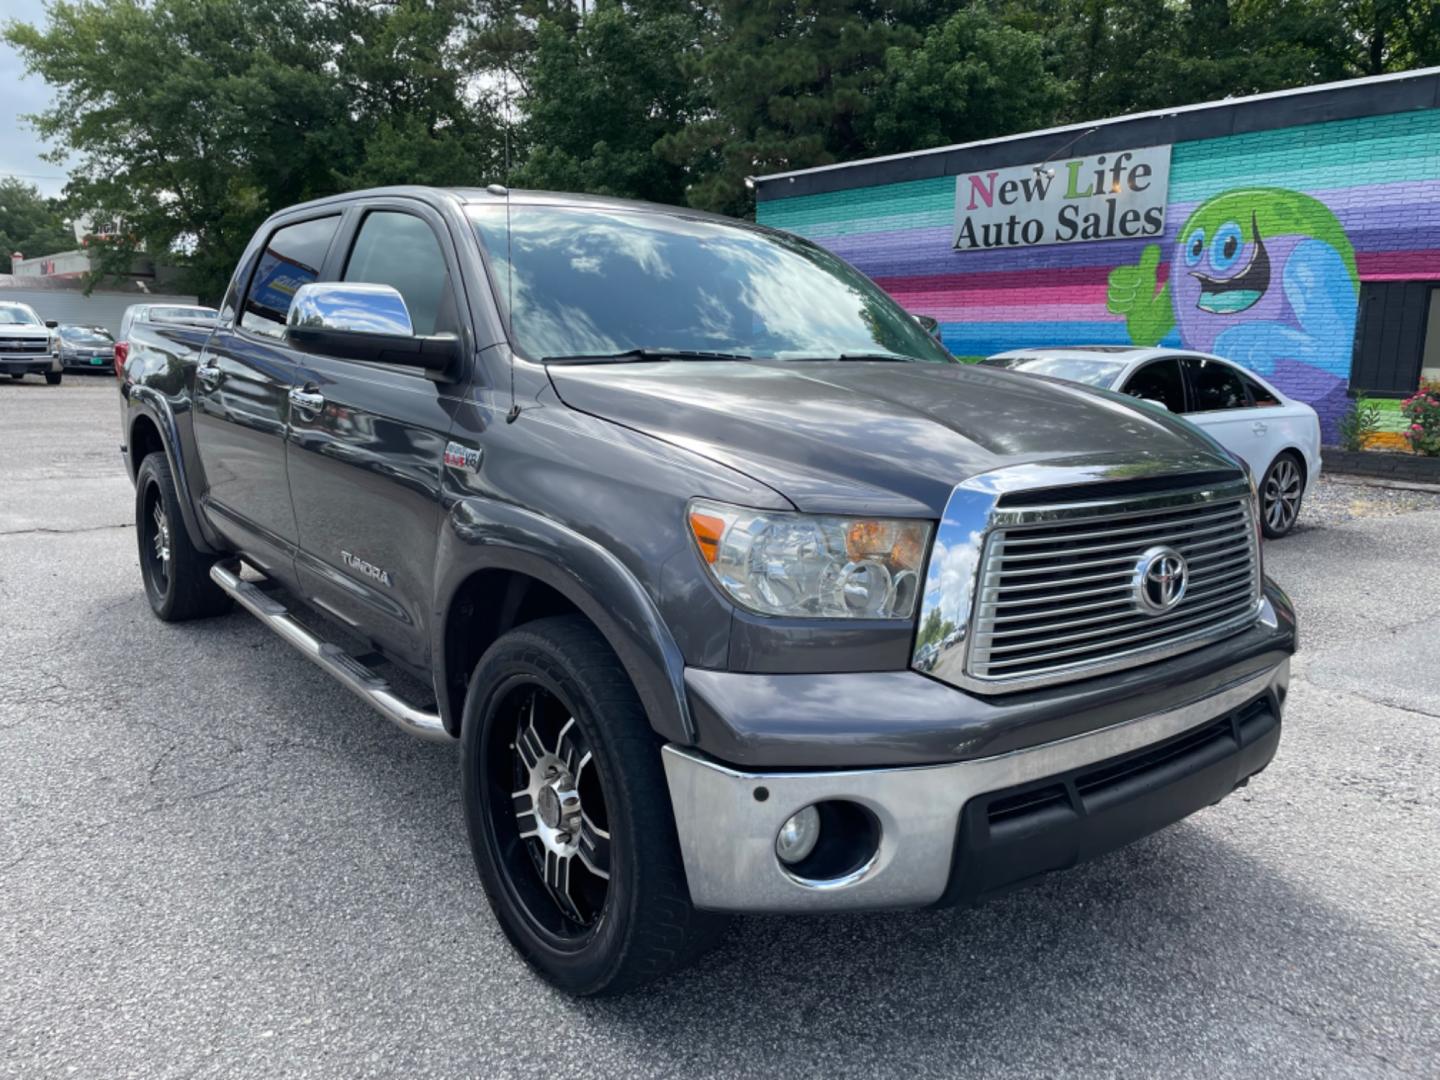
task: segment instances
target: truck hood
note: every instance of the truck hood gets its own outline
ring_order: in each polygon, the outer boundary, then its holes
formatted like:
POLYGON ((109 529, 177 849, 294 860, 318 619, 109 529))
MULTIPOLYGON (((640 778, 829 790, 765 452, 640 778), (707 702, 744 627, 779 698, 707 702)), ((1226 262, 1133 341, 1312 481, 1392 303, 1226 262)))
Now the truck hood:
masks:
POLYGON ((1180 419, 1106 391, 998 369, 924 363, 679 361, 548 366, 558 396, 570 407, 684 447, 744 473, 775 489, 802 511, 938 516, 955 484, 981 473, 1018 464, 1122 466, 1128 476, 1152 462, 1157 470, 1235 468, 1213 441, 1180 419))
POLYGON ((0 338, 51 336, 53 332, 43 325, 21 324, 0 324, 0 338))

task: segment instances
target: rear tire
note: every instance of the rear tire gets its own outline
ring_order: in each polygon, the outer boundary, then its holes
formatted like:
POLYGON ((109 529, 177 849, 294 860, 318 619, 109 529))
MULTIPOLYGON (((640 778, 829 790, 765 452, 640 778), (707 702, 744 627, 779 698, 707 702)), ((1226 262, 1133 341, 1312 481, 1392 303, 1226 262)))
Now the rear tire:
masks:
POLYGON ((136 521, 142 577, 152 611, 163 621, 176 622, 222 614, 232 607, 230 598, 209 576, 210 567, 216 560, 198 550, 191 540, 182 517, 178 495, 168 463, 163 453, 156 452, 144 458, 137 473, 136 492, 136 521))
POLYGON ((9 374, 11 379, 17 381, 23 380, 25 374, 21 372, 13 372, 9 374))
POLYGON ((1292 531, 1300 513, 1305 485, 1303 464, 1295 453, 1287 450, 1278 454, 1265 473, 1260 484, 1263 535, 1268 539, 1282 538, 1292 531))
POLYGON ((559 616, 525 624, 498 639, 478 662, 466 697, 461 740, 462 798, 474 860, 495 916, 516 950, 545 980, 574 995, 610 995, 637 988, 691 962, 717 941, 729 919, 691 906, 657 739, 625 670, 599 632, 581 616, 559 616))
POLYGON ((53 386, 62 384, 63 372, 45 372, 44 376, 46 383, 53 386))

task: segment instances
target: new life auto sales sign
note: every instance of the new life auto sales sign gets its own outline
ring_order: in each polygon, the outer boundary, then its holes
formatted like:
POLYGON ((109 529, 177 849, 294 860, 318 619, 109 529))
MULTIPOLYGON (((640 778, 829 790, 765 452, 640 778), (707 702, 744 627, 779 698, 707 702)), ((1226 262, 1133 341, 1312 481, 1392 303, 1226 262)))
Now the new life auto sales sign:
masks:
POLYGON ((966 251, 1159 236, 1163 230, 1171 147, 1165 145, 957 175, 954 249, 966 251))

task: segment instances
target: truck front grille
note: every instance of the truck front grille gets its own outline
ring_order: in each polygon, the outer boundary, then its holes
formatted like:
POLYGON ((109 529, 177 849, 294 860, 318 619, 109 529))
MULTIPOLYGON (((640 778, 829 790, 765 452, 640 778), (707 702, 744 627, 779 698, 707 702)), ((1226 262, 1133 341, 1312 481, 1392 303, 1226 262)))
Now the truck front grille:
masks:
POLYGON ((0 353, 17 354, 46 354, 50 348, 49 338, 44 336, 30 337, 0 338, 0 353))
POLYGON ((992 692, 1084 677, 1184 651, 1238 630, 1254 618, 1260 586, 1256 535, 1249 494, 1216 499, 1214 492, 1201 492, 1190 502, 1183 497, 1108 506, 1090 514, 1080 505, 1024 514, 1029 520, 1001 525, 987 537, 979 569, 965 675, 992 692), (1177 602, 1163 610, 1147 609, 1141 580, 1148 558, 1167 549, 1184 559, 1185 587, 1177 602))

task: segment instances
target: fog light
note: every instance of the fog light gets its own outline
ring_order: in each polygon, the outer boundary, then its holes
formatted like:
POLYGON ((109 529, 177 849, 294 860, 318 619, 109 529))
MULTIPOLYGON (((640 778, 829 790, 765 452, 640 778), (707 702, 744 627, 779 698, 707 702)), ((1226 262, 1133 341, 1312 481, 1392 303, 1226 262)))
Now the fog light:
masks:
POLYGON ((791 865, 800 862, 812 853, 819 838, 820 830, 820 816, 815 806, 811 805, 804 808, 788 819, 782 826, 777 835, 775 845, 777 855, 784 864, 791 865))

